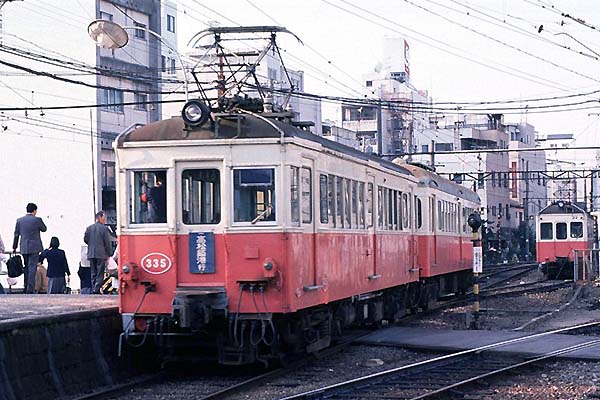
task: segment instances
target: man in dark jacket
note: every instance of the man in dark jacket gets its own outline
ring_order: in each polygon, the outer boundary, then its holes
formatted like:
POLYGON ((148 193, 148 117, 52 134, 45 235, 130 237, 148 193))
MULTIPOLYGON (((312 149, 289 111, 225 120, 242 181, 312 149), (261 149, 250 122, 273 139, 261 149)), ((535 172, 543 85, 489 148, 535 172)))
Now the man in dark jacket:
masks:
POLYGON ((106 217, 104 211, 100 211, 95 215, 96 221, 94 224, 87 227, 84 237, 84 241, 88 246, 87 257, 90 262, 92 282, 92 292, 95 294, 100 294, 100 289, 102 285, 108 258, 112 255, 112 249, 109 230, 105 225, 106 221, 106 217))
POLYGON ((36 272, 39 254, 43 249, 40 232, 44 232, 48 229, 41 218, 36 216, 37 212, 37 206, 33 203, 29 203, 26 207, 27 214, 17 220, 15 228, 13 246, 13 252, 15 252, 19 243, 19 237, 21 241, 20 246, 20 251, 23 256, 25 265, 25 293, 34 293, 36 272))

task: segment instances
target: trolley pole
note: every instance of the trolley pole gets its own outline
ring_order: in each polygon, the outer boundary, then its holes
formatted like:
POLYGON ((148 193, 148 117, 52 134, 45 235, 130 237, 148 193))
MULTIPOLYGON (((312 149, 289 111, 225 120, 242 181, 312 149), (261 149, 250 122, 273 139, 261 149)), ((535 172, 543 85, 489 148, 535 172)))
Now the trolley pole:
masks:
POLYGON ((468 225, 472 228, 473 237, 472 241, 473 247, 473 294, 474 298, 473 309, 473 319, 470 328, 475 330, 479 329, 479 313, 480 309, 479 298, 479 275, 482 271, 482 249, 478 231, 482 224, 481 218, 478 213, 472 213, 468 218, 468 225))

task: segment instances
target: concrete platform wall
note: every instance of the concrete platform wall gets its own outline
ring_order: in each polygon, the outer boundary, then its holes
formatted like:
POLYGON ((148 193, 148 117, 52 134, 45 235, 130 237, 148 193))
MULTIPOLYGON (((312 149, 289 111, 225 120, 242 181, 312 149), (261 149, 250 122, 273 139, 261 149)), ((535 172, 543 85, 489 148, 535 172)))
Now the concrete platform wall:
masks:
POLYGON ((118 338, 121 328, 120 317, 116 308, 91 311, 84 311, 38 318, 6 321, 0 323, 0 399, 14 400, 12 399, 52 399, 71 396, 122 380, 126 377, 125 360, 117 358, 118 338))

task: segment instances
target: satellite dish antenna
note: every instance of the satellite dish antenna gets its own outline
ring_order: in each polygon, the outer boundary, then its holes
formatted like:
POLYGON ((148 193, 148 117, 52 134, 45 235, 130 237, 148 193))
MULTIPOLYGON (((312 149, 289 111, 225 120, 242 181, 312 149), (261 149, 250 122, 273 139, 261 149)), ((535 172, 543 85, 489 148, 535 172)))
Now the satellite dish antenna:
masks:
POLYGON ((115 49, 124 47, 128 42, 129 38, 127 33, 120 25, 108 20, 95 20, 88 25, 88 35, 95 41, 98 46, 109 49, 115 49))
POLYGON ((376 73, 380 73, 383 67, 383 66, 382 62, 379 62, 375 65, 374 70, 376 73))

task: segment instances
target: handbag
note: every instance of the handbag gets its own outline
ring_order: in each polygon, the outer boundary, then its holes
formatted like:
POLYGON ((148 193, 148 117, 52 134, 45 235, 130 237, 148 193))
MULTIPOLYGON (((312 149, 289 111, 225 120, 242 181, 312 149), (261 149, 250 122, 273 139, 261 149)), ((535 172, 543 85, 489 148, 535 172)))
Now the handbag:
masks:
POLYGON ((14 278, 18 277, 23 274, 23 261, 20 255, 12 255, 6 263, 8 272, 8 275, 10 278, 14 278))

